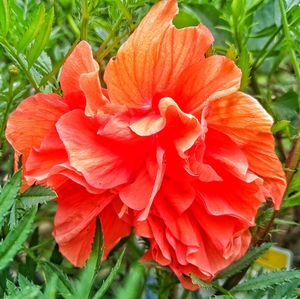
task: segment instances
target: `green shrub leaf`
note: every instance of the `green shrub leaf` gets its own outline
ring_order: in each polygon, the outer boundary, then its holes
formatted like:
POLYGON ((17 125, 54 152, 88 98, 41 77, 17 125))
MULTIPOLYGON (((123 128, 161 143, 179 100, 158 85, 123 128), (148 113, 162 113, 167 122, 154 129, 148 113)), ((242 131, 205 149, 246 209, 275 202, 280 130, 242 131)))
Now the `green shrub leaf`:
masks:
POLYGON ((238 292, 243 291, 251 291, 261 289, 263 290, 282 283, 291 281, 296 279, 300 280, 300 271, 298 270, 292 270, 290 271, 280 271, 265 273, 241 283, 233 288, 232 291, 238 292))
POLYGON ((19 250, 31 231, 33 222, 36 214, 37 208, 33 208, 27 212, 18 224, 13 230, 9 232, 7 236, 1 244, 0 247, 0 270, 6 267, 11 260, 12 260, 19 250))
POLYGON ((0 196, 0 226, 6 214, 13 204, 14 203, 19 191, 21 183, 21 170, 18 170, 12 177, 5 185, 1 191, 0 196))
POLYGON ((265 243, 259 247, 254 247, 249 249, 249 251, 240 259, 234 263, 229 266, 220 273, 218 274, 216 278, 228 278, 241 271, 252 263, 268 249, 272 246, 272 243, 265 243))

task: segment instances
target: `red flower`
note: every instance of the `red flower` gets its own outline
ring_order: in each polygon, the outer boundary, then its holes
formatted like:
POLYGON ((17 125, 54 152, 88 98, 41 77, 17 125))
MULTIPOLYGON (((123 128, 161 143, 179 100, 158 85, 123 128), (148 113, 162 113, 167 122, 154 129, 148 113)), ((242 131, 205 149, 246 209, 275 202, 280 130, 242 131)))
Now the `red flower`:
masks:
POLYGON ((58 210, 56 214, 54 234, 62 252, 73 264, 81 266, 88 258, 95 229, 95 220, 99 216, 103 226, 106 254, 121 237, 128 234, 130 225, 134 225, 136 234, 150 239, 150 248, 145 256, 171 268, 187 288, 194 288, 189 279, 190 272, 207 280, 244 254, 250 243, 249 227, 253 226, 258 207, 267 197, 271 198, 278 209, 286 183, 280 163, 274 152, 274 142, 270 129, 273 121, 254 98, 238 91, 242 73, 231 60, 221 56, 205 57, 205 53, 214 40, 207 28, 202 25, 180 29, 173 27, 172 21, 177 12, 176 0, 165 0, 155 5, 126 43, 121 46, 115 58, 110 61, 104 73, 107 90, 101 89, 98 76, 98 66, 92 57, 91 49, 86 42, 81 42, 67 60, 62 70, 61 83, 64 97, 40 94, 26 99, 10 117, 6 135, 18 154, 23 154, 24 177, 29 185, 35 182, 49 185, 57 191, 58 210))

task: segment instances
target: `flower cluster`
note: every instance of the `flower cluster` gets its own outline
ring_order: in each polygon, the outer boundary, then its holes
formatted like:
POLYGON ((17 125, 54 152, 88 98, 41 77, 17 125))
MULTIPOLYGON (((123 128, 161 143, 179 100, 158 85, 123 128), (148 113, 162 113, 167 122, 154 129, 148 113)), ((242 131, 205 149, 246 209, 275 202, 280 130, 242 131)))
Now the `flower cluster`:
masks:
POLYGON ((66 61, 62 69, 60 80, 63 96, 52 94, 37 94, 24 100, 10 117, 7 126, 6 137, 14 148, 17 156, 22 155, 24 179, 28 187, 34 183, 47 185, 56 190, 58 206, 54 222, 54 236, 63 255, 76 266, 83 266, 89 256, 94 236, 97 216, 101 223, 104 236, 105 257, 121 238, 129 234, 132 227, 137 235, 149 239, 150 247, 144 257, 171 268, 186 288, 195 289, 188 276, 192 273, 204 280, 210 280, 214 275, 244 254, 248 247, 251 239, 249 228, 254 225, 258 207, 267 197, 273 200, 275 207, 279 208, 285 185, 285 180, 281 165, 274 151, 274 142, 270 129, 273 121, 254 98, 238 91, 242 73, 234 62, 223 56, 204 56, 214 40, 207 28, 202 25, 180 29, 175 28, 172 21, 178 10, 176 0, 164 0, 154 6, 107 66, 103 77, 108 89, 101 88, 99 77, 99 68, 86 41, 80 42, 66 61))

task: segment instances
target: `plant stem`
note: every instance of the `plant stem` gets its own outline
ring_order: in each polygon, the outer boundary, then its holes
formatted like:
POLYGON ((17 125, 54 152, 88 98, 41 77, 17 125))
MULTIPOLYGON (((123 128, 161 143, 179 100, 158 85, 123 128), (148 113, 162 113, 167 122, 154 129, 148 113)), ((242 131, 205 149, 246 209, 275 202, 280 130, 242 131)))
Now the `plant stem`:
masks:
POLYGON ((299 165, 300 159, 300 119, 299 117, 298 123, 298 127, 297 134, 294 138, 292 145, 292 147, 288 155, 286 162, 285 169, 287 181, 288 185, 292 180, 294 175, 299 165))
POLYGON ((14 48, 10 46, 10 45, 6 40, 1 37, 0 38, 0 43, 7 52, 12 56, 14 61, 18 64, 25 74, 28 80, 35 90, 36 92, 40 92, 40 89, 38 85, 35 81, 30 72, 30 71, 24 63, 22 59, 20 59, 16 52, 14 48))
POLYGON ((87 40, 88 34, 88 20, 89 16, 88 5, 88 0, 82 0, 82 17, 81 22, 80 35, 80 39, 83 40, 87 40))
POLYGON ((187 299, 189 295, 190 291, 186 289, 185 288, 182 294, 180 299, 187 299))
POLYGON ((79 41, 79 39, 76 39, 76 40, 68 51, 67 53, 59 63, 53 67, 53 69, 48 74, 43 77, 40 83, 41 87, 42 86, 47 83, 47 81, 51 79, 51 77, 56 75, 61 67, 69 56, 71 54, 78 43, 79 41))
POLYGON ((292 45, 291 44, 292 38, 289 31, 289 27, 288 25, 286 13, 284 5, 283 0, 279 0, 279 4, 281 13, 281 18, 283 29, 284 35, 287 41, 288 45, 289 52, 291 60, 298 83, 298 88, 300 91, 300 69, 297 60, 295 52, 292 45))
POLYGON ((112 29, 106 37, 102 43, 99 48, 95 53, 95 58, 97 58, 101 53, 107 45, 111 39, 115 34, 115 33, 119 26, 122 20, 122 16, 120 16, 114 25, 112 29))
POLYGON ((12 75, 10 75, 10 79, 8 89, 8 99, 5 111, 3 117, 0 130, 0 166, 2 162, 2 158, 3 154, 2 152, 4 141, 4 134, 8 117, 9 112, 13 101, 13 82, 12 75))
POLYGON ((268 40, 261 51, 259 52, 263 55, 259 55, 256 59, 253 64, 253 66, 252 70, 259 68, 259 67, 267 57, 277 44, 273 47, 271 47, 268 51, 267 49, 271 43, 280 31, 282 28, 283 27, 279 27, 272 35, 268 40))
POLYGON ((236 297, 229 291, 223 287, 215 283, 211 282, 212 285, 218 292, 219 293, 226 295, 230 298, 232 299, 236 299, 236 297))
POLYGON ((100 55, 100 52, 97 58, 98 63, 99 62, 103 60, 111 51, 121 40, 129 34, 131 33, 129 32, 124 32, 124 33, 117 37, 111 45, 100 55))

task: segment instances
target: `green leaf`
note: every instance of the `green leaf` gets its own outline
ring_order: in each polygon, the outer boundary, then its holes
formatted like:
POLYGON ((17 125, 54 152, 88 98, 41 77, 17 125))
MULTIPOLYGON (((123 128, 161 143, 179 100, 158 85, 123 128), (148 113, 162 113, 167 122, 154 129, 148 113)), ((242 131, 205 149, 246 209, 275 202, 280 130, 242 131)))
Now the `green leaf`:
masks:
POLYGON ((275 134, 279 132, 284 130, 285 129, 289 126, 290 122, 289 120, 281 120, 277 122, 272 126, 272 133, 275 134))
POLYGON ((0 196, 0 226, 6 214, 13 204, 19 192, 20 187, 21 183, 21 179, 22 173, 21 175, 21 170, 18 170, 12 177, 5 185, 1 191, 0 196))
POLYGON ((4 299, 25 299, 23 298, 30 299, 35 299, 39 295, 40 291, 38 286, 34 285, 30 285, 23 288, 17 288, 12 292, 4 297, 6 298, 4 299))
POLYGON ((45 271, 47 282, 48 284, 54 275, 58 279, 57 283, 58 291, 65 297, 69 297, 70 295, 74 293, 74 289, 70 281, 66 275, 55 265, 53 263, 46 261, 42 261, 42 266, 45 271))
POLYGON ((124 286, 118 288, 117 291, 115 298, 118 299, 124 299, 122 298, 131 299, 138 299, 142 298, 142 294, 143 292, 146 279, 145 278, 145 269, 143 265, 137 263, 133 265, 132 266, 129 273, 126 277, 124 284, 124 286))
POLYGON ((7 34, 9 30, 10 22, 10 16, 9 1, 7 0, 1 0, 0 3, 0 35, 4 36, 4 38, 7 34))
POLYGON ((101 287, 94 296, 93 299, 98 299, 102 298, 114 280, 117 275, 122 263, 123 258, 125 253, 125 248, 124 248, 115 265, 112 269, 109 275, 103 283, 101 287))
POLYGON ((274 220, 274 224, 285 225, 293 225, 297 226, 300 224, 294 221, 290 221, 282 219, 277 218, 274 220))
POLYGON ((182 28, 190 26, 197 26, 199 23, 199 21, 197 17, 193 14, 189 12, 182 10, 176 16, 173 21, 173 23, 176 27, 177 28, 182 28))
POLYGON ((57 289, 56 289, 58 281, 58 277, 55 275, 54 274, 46 284, 45 290, 43 294, 38 297, 40 299, 55 299, 57 298, 56 293, 57 295, 57 289))
POLYGON ((300 205, 300 192, 299 192, 295 194, 284 200, 284 201, 281 208, 282 208, 282 209, 291 207, 298 206, 300 205))
POLYGON ((33 222, 37 211, 36 207, 28 211, 18 224, 13 230, 9 232, 7 236, 1 244, 0 247, 0 270, 6 267, 11 260, 12 260, 19 250, 31 231, 33 222))
POLYGON ((97 219, 97 227, 94 240, 91 254, 89 259, 86 265, 83 269, 78 280, 75 285, 75 289, 76 291, 74 295, 74 299, 79 298, 83 299, 87 299, 91 290, 95 275, 97 272, 101 261, 102 255, 102 247, 103 239, 100 222, 97 219))
POLYGON ((51 31, 54 18, 54 9, 53 6, 47 14, 43 24, 39 32, 39 34, 34 43, 27 56, 29 68, 30 68, 39 56, 46 46, 47 43, 50 36, 51 31))
POLYGON ((196 276, 192 274, 190 274, 191 279, 193 284, 195 284, 201 287, 201 288, 208 289, 214 289, 214 285, 212 283, 208 282, 202 280, 196 276))
POLYGON ((265 243, 259 247, 254 247, 250 248, 248 252, 240 259, 229 266, 220 273, 217 275, 216 279, 223 278, 227 278, 232 276, 239 272, 240 272, 247 267, 253 262, 261 255, 272 246, 272 243, 265 243))
POLYGON ((56 193, 49 188, 38 185, 34 185, 28 189, 23 193, 22 193, 20 197, 21 203, 24 207, 29 208, 36 205, 45 203, 52 200, 57 197, 56 193))
POLYGON ((42 28, 42 25, 45 18, 45 8, 43 4, 42 4, 40 5, 39 5, 38 9, 32 21, 29 25, 27 30, 18 44, 17 47, 18 52, 22 52, 30 43, 37 35, 42 28))
POLYGON ((261 289, 262 290, 269 288, 275 285, 282 284, 282 283, 291 281, 296 279, 300 280, 300 271, 298 270, 293 270, 289 271, 283 271, 269 272, 250 279, 246 281, 241 283, 233 288, 232 291, 238 292, 243 291, 252 291, 261 289))
POLYGON ((278 119, 285 120, 289 120, 295 127, 298 118, 299 108, 299 97, 297 93, 292 90, 291 90, 286 93, 272 102, 273 109, 277 115, 278 119))

